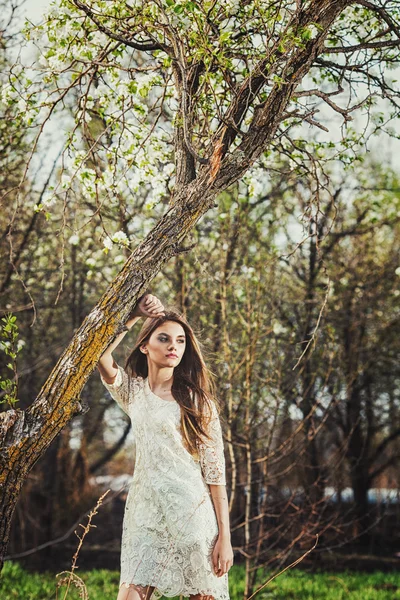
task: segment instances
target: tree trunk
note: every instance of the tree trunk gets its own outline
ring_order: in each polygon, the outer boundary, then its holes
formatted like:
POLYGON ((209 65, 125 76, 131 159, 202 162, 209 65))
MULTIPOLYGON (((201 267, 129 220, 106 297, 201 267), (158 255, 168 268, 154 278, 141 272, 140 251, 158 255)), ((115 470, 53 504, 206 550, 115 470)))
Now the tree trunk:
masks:
POLYGON ((354 499, 354 512, 353 535, 357 544, 365 550, 369 545, 370 539, 369 530, 370 522, 368 498, 369 484, 369 477, 362 465, 356 464, 351 469, 351 483, 354 499))
POLYGON ((0 460, 0 562, 1 568, 8 543, 11 519, 22 485, 30 470, 73 416, 85 410, 80 403, 79 394, 104 351, 121 331, 138 297, 146 288, 165 261, 174 255, 187 250, 180 245, 188 232, 213 203, 214 197, 205 187, 203 180, 186 188, 186 203, 181 202, 169 210, 143 242, 133 253, 95 307, 85 319, 58 361, 35 401, 25 411, 13 409, 0 413, 0 445, 2 449, 0 460))

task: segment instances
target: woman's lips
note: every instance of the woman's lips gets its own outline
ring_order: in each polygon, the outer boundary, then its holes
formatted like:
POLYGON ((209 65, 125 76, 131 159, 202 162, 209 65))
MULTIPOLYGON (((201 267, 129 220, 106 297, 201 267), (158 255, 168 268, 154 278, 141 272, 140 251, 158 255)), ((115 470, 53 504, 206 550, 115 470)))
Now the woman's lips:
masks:
POLYGON ((176 358, 177 358, 177 355, 173 354, 168 354, 167 357, 176 358))

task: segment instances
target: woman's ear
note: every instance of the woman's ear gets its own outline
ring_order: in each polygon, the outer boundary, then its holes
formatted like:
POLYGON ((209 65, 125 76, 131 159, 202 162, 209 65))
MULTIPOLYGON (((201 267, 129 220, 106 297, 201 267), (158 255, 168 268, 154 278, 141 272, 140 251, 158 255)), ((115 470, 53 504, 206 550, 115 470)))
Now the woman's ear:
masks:
POLYGON ((139 348, 141 352, 145 354, 147 353, 147 349, 145 345, 141 345, 143 346, 139 346, 141 347, 139 348))

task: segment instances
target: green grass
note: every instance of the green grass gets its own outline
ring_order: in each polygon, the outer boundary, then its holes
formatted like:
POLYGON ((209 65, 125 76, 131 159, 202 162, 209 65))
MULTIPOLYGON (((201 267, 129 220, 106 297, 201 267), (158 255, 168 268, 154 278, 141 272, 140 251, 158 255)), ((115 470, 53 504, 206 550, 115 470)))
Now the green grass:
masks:
MULTIPOLYGON (((400 572, 385 573, 381 572, 365 573, 353 572, 309 574, 297 568, 280 576, 255 596, 256 600, 400 600, 400 572)), ((0 600, 55 600, 56 578, 53 573, 28 573, 17 563, 6 562, 0 580, 0 600)), ((84 580, 89 594, 89 600, 116 600, 118 591, 119 573, 115 571, 95 570, 81 573, 78 568, 77 574, 84 580)), ((230 570, 229 579, 231 600, 243 600, 244 568, 236 565, 230 570)), ((76 600, 79 596, 77 590, 73 588, 67 596, 68 600, 76 600)), ((63 600, 63 594, 59 592, 58 599, 63 600)), ((259 579, 261 584, 268 577, 264 577, 259 579)))

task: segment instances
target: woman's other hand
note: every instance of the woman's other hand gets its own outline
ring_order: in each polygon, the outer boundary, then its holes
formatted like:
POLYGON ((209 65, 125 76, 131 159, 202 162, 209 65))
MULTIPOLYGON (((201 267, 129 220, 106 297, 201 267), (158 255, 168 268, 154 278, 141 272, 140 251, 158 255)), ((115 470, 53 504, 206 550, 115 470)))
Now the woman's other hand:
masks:
POLYGON ((134 309, 129 318, 140 317, 149 317, 153 318, 165 315, 164 307, 160 300, 154 295, 150 294, 145 294, 139 301, 136 305, 134 309))
POLYGON ((231 544, 230 537, 224 536, 219 535, 213 549, 212 556, 212 560, 216 576, 219 577, 227 573, 233 564, 234 558, 233 550, 231 544))

